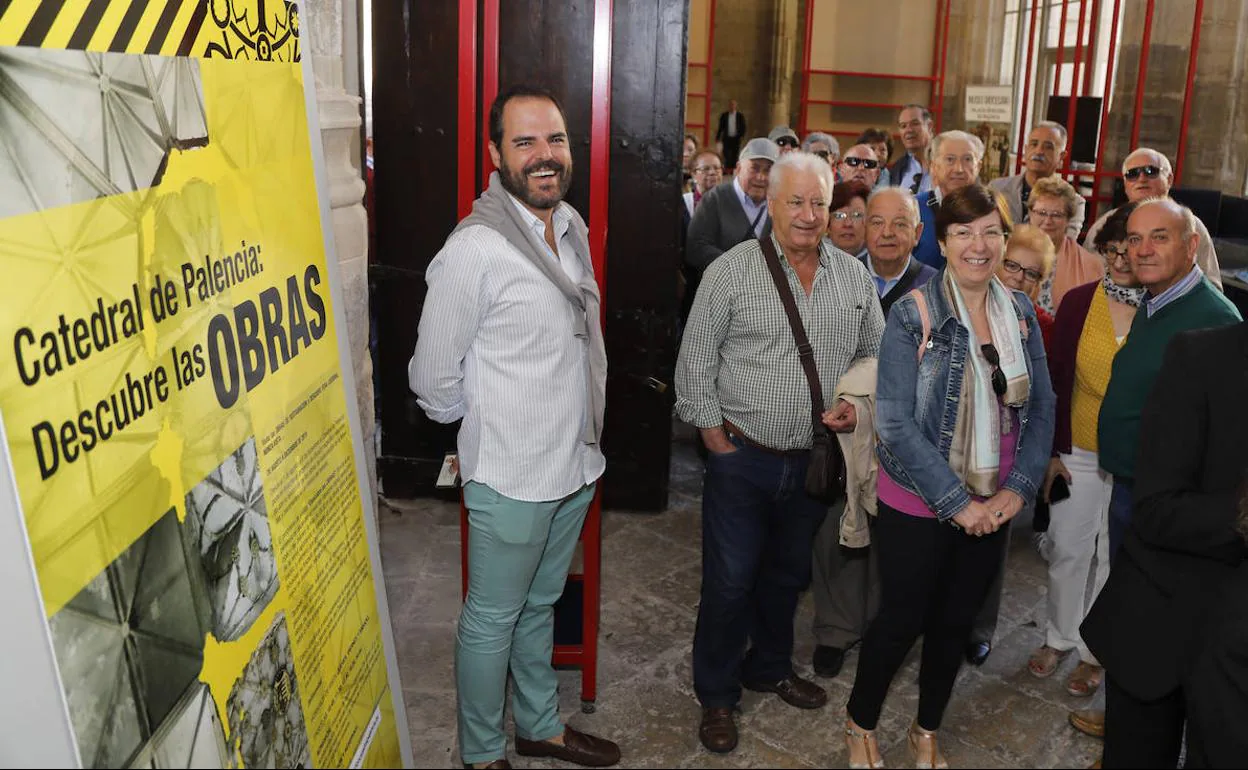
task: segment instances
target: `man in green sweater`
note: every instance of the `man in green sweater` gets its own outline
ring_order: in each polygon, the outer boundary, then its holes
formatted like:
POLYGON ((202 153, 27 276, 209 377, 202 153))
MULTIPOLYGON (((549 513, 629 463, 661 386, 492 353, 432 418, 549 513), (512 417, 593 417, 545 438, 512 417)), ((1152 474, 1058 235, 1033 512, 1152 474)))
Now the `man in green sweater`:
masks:
POLYGON ((1132 269, 1147 292, 1126 341, 1114 359, 1111 377, 1099 415, 1098 432, 1100 467, 1115 477, 1109 511, 1109 532, 1111 561, 1122 541, 1131 517, 1132 493, 1140 420, 1145 401, 1160 370, 1166 345, 1175 334, 1187 330, 1228 325, 1242 320, 1235 306, 1216 289, 1195 263, 1199 240, 1195 217, 1189 209, 1168 198, 1156 198, 1143 201, 1128 219, 1127 248, 1132 269))

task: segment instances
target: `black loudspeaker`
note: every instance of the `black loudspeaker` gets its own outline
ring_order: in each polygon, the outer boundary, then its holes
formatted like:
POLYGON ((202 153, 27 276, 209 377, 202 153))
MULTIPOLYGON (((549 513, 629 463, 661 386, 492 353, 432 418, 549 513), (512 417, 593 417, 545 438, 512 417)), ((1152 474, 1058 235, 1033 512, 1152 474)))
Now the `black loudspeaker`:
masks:
MULTIPOLYGON (((1101 97, 1080 96, 1076 104, 1075 131, 1068 141, 1071 162, 1094 163, 1096 153, 1102 101, 1101 97)), ((1047 107, 1046 119, 1063 125, 1069 129, 1069 96, 1050 96, 1047 107)))

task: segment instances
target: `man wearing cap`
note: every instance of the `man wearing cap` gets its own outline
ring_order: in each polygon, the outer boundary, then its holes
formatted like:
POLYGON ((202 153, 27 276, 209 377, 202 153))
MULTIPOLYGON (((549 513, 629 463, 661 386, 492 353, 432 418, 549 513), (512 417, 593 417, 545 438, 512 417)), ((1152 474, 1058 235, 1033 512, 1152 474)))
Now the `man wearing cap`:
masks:
POLYGON ((777 126, 769 133, 768 138, 778 146, 781 155, 795 151, 799 148, 799 141, 796 133, 789 126, 777 126))
MULTIPOLYGON (((685 262, 698 277, 714 259, 734 246, 746 240, 762 237, 771 230, 766 204, 766 195, 770 169, 780 155, 778 145, 766 138, 759 137, 750 140, 742 151, 732 180, 723 183, 704 193, 689 226, 685 262)), ((688 290, 696 293, 696 281, 692 281, 688 290)))

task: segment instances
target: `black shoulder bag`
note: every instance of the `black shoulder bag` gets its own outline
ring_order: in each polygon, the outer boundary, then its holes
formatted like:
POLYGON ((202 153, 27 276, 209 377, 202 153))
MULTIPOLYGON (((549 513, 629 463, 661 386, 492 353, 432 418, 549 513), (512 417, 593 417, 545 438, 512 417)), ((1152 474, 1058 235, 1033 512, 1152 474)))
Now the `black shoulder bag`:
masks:
POLYGON ((813 354, 813 349, 810 344, 771 237, 760 239, 768 269, 775 284, 787 316, 810 391, 812 410, 812 442, 804 490, 811 497, 827 505, 834 504, 844 497, 846 488, 845 465, 839 442, 822 421, 824 398, 813 354))

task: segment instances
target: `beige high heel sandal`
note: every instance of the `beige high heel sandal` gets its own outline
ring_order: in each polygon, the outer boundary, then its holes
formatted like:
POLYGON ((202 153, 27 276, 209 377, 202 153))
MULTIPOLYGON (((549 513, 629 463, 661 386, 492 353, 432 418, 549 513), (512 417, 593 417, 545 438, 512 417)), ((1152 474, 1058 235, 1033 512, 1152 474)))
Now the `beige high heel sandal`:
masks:
POLYGON ((849 761, 849 767, 853 770, 874 770, 885 767, 873 730, 866 730, 860 727, 847 715, 845 732, 849 761))
POLYGON ((929 731, 919 727, 916 720, 908 730, 908 743, 916 768, 927 770, 942 770, 949 767, 947 762, 939 750, 936 731, 929 731))

